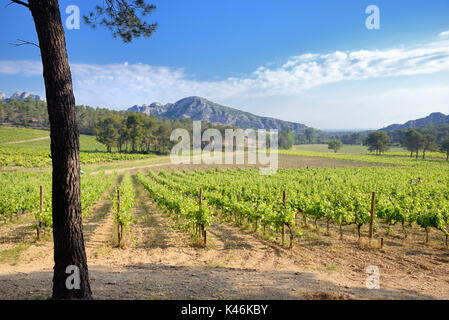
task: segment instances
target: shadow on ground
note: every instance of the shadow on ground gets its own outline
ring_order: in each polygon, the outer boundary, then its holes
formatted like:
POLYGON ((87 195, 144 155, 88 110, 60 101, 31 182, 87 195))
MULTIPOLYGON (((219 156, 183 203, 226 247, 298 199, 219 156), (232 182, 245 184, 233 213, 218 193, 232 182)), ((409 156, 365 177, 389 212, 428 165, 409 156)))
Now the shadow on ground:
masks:
MULTIPOLYGON (((218 267, 195 267, 173 266, 162 264, 142 264, 125 266, 119 270, 103 266, 90 266, 91 285, 95 299, 245 299, 261 299, 265 300, 278 299, 305 299, 309 295, 318 292, 345 294, 354 299, 434 299, 433 297, 411 290, 389 290, 385 289, 371 290, 361 287, 343 288, 333 283, 317 279, 313 274, 306 272, 301 273, 284 271, 263 272, 250 269, 238 269, 218 267)), ((0 275, 0 299, 46 299, 51 295, 52 271, 45 272, 34 272, 25 274, 0 275)))

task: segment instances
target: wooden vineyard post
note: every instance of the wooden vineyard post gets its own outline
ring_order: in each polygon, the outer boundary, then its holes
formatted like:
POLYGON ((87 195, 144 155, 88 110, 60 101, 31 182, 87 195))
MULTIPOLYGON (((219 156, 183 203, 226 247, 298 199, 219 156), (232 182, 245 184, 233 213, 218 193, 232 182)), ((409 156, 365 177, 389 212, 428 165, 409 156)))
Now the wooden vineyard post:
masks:
MULTIPOLYGON (((238 225, 241 226, 242 222, 242 214, 240 211, 238 218, 238 225)), ((239 204, 241 201, 241 189, 239 192, 238 199, 239 204)))
POLYGON ((295 226, 298 226, 298 221, 299 209, 295 208, 296 212, 295 210, 295 226))
MULTIPOLYGON (((293 248, 293 244, 294 234, 292 228, 292 226, 289 221, 289 223, 287 223, 287 227, 289 228, 290 237, 290 241, 289 248, 291 249, 293 248)), ((286 192, 284 189, 283 194, 283 203, 285 209, 286 207, 286 192)), ((283 233, 285 230, 285 223, 283 223, 283 233)), ((296 214, 295 216, 295 224, 296 222, 296 214)))
MULTIPOLYGON (((43 187, 44 186, 40 185, 40 210, 41 218, 42 220, 43 212, 43 187)), ((40 220, 37 227, 37 239, 39 242, 40 238, 40 231, 42 227, 42 223, 40 220)))
MULTIPOLYGON (((285 240, 285 224, 286 223, 282 222, 282 246, 284 246, 285 240)), ((284 189, 283 194, 283 205, 285 209, 286 203, 286 192, 284 189)))
MULTIPOLYGON (((206 232, 204 224, 202 224, 200 229, 203 237, 204 245, 205 247, 207 243, 206 232)), ((201 209, 202 203, 202 196, 203 192, 202 188, 200 188, 199 193, 199 205, 201 209)))
POLYGON ((374 192, 372 192, 371 206, 370 215, 369 236, 369 240, 371 243, 373 236, 373 223, 374 213, 375 199, 376 193, 374 192))
MULTIPOLYGON (((117 189, 117 214, 118 218, 120 214, 120 191, 121 190, 117 189)), ((117 225, 118 243, 118 247, 120 247, 121 241, 121 234, 120 223, 119 221, 117 225)))

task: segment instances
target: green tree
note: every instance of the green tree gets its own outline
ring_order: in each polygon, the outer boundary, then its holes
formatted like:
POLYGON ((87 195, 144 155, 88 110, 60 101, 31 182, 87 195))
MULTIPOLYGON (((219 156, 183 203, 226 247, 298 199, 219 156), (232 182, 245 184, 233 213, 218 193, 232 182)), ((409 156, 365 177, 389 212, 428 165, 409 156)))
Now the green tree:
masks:
POLYGON ((121 124, 121 120, 117 117, 101 117, 95 127, 96 139, 107 147, 107 152, 112 152, 112 147, 116 147, 118 145, 119 135, 119 131, 121 124))
POLYGON ((449 137, 447 137, 444 141, 443 139, 442 145, 441 143, 440 150, 445 153, 446 153, 446 159, 448 162, 449 158, 449 137))
POLYGON ((169 145, 170 127, 167 123, 164 122, 160 124, 156 131, 156 134, 158 142, 158 147, 159 153, 162 153, 163 151, 163 147, 169 145))
POLYGON ((141 143, 143 139, 145 130, 144 126, 145 120, 145 115, 133 112, 128 115, 126 122, 126 125, 129 138, 131 142, 131 150, 132 152, 136 152, 138 147, 141 143))
POLYGON ((279 148, 284 149, 291 149, 294 143, 294 138, 289 128, 288 127, 286 131, 280 131, 279 134, 278 138, 279 148))
MULTIPOLYGON (((157 129, 157 124, 154 118, 150 117, 145 121, 144 132, 142 142, 142 146, 145 151, 149 153, 151 145, 154 140, 154 136, 155 132, 157 129)), ((176 126, 176 123, 175 126, 176 128, 180 128, 181 126, 182 125, 176 126)))
POLYGON ((128 149, 128 144, 129 138, 128 129, 126 123, 126 119, 122 119, 121 122, 118 132, 119 134, 117 145, 118 145, 119 152, 122 152, 123 150, 123 145, 125 145, 125 149, 127 153, 128 149))
POLYGON ((316 129, 312 128, 307 128, 305 131, 305 135, 308 143, 311 144, 313 143, 317 135, 316 129))
POLYGON ((365 145, 368 146, 368 150, 371 152, 375 151, 376 155, 380 155, 389 149, 388 145, 390 142, 390 140, 388 136, 385 132, 381 131, 374 131, 369 134, 365 142, 365 145))
POLYGON ((423 154, 423 159, 425 159, 425 156, 427 151, 431 152, 436 151, 438 147, 436 143, 436 137, 431 134, 425 134, 423 137, 423 148, 422 146, 423 154))
POLYGON ((350 144, 354 145, 358 145, 362 144, 362 134, 358 132, 357 132, 350 134, 350 144))
POLYGON ((305 134, 296 133, 294 136, 294 144, 297 145, 304 144, 306 143, 306 139, 305 134))
POLYGON ((415 152, 416 156, 417 159, 419 155, 419 150, 423 149, 424 143, 424 136, 419 132, 414 129, 409 129, 405 134, 401 142, 401 146, 405 147, 407 150, 411 152, 410 157, 412 157, 414 152, 415 152))
POLYGON ((342 141, 338 140, 331 140, 328 145, 328 149, 332 149, 336 154, 343 146, 343 145, 342 141))
MULTIPOLYGON (((38 45, 42 62, 48 114, 50 123, 51 152, 52 162, 52 210, 54 253, 53 299, 92 299, 82 227, 80 177, 79 132, 76 116, 75 98, 73 92, 72 78, 68 58, 65 35, 58 0, 11 0, 11 3, 18 4, 29 10, 33 19, 38 39, 38 45), (66 285, 66 268, 71 265, 78 266, 80 281, 79 289, 69 290, 66 285)), ((124 42, 129 42, 135 37, 143 36, 149 37, 155 29, 157 25, 144 22, 143 17, 151 12, 155 8, 141 0, 101 0, 96 7, 96 13, 92 13, 85 19, 89 24, 97 21, 111 30, 114 36, 122 38, 124 42)))

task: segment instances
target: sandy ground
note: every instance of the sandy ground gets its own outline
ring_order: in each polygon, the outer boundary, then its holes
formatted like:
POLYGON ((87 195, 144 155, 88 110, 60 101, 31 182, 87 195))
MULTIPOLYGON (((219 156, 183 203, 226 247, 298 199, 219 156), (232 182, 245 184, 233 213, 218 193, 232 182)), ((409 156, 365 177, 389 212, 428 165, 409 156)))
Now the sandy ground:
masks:
MULTIPOLYGON (((337 230, 332 230, 331 236, 316 233, 314 227, 305 230, 304 238, 296 240, 292 251, 251 230, 235 226, 230 222, 217 220, 208 230, 208 248, 202 248, 194 245, 191 237, 186 233, 177 229, 171 217, 157 209, 152 203, 144 189, 135 183, 138 201, 134 213, 138 220, 127 233, 124 248, 117 248, 114 242, 115 230, 111 209, 111 202, 106 193, 92 211, 92 215, 84 219, 85 225, 84 229, 92 290, 95 299, 301 299, 339 296, 348 299, 449 299, 449 251, 440 242, 426 245, 412 235, 406 240, 394 235, 386 239, 384 249, 377 248, 377 241, 369 248, 365 240, 358 242, 353 229, 346 229, 344 241, 338 239, 337 230), (367 289, 366 282, 369 275, 365 271, 369 265, 378 266, 380 274, 380 289, 367 289)), ((45 299, 51 295, 52 277, 52 247, 51 235, 44 235, 44 239, 36 243, 34 232, 30 227, 30 217, 24 216, 14 222, 0 227, 0 251, 24 246, 15 259, 10 258, 0 262, 0 299, 45 299)))

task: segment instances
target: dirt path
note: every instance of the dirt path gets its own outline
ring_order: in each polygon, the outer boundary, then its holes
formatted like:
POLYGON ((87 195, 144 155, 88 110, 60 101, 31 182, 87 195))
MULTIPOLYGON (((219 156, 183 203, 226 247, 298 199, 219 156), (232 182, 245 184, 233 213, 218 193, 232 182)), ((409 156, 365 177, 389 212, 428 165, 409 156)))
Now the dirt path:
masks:
MULTIPOLYGON (((122 173, 128 171, 132 173, 134 173, 139 170, 143 170, 148 169, 160 167, 168 167, 179 166, 179 164, 171 162, 163 162, 161 163, 153 164, 149 165, 139 166, 128 167, 122 168, 105 170, 105 174, 111 174, 115 172, 120 173, 122 173)), ((90 174, 94 175, 98 175, 97 174, 102 171, 95 171, 90 174)), ((192 161, 199 158, 198 157, 198 156, 193 156, 192 161)))
MULTIPOLYGON (((345 160, 332 159, 292 155, 281 155, 278 156, 278 164, 279 168, 330 168, 351 167, 384 166, 390 166, 387 165, 363 162, 357 162, 345 160)), ((198 156, 192 157, 192 163, 188 164, 179 164, 170 162, 166 162, 147 165, 127 167, 123 168, 105 170, 105 174, 111 174, 114 172, 122 173, 126 171, 133 173, 139 170, 145 170, 157 168, 166 169, 168 170, 176 168, 190 170, 196 170, 222 168, 253 168, 266 167, 265 165, 255 164, 248 164, 247 157, 243 164, 224 164, 224 160, 222 164, 194 164, 193 160, 200 159, 198 156)), ((99 174, 100 170, 90 173, 93 175, 99 174)))
MULTIPOLYGON (((173 165, 175 164, 167 163, 157 163, 159 164, 154 164, 142 166, 138 166, 122 168, 105 170, 105 174, 109 175, 110 174, 115 173, 113 172, 122 173, 128 171, 135 171, 139 170, 150 169, 155 167, 168 166, 173 165)), ((96 175, 100 173, 102 171, 95 171, 91 173, 92 175, 96 175)))
POLYGON ((2 144, 2 145, 6 145, 15 144, 31 142, 45 140, 50 139, 49 135, 44 137, 41 137, 29 139, 23 140, 11 141, 3 143, 2 144))
MULTIPOLYGON (((105 196, 95 207, 85 226, 86 248, 94 297, 98 299, 304 299, 319 292, 343 295, 348 298, 369 299, 449 299, 448 252, 443 249, 428 249, 429 254, 423 260, 424 248, 418 244, 413 252, 405 248, 403 254, 398 254, 392 243, 382 250, 368 249, 346 234, 343 242, 335 236, 328 237, 315 235, 311 230, 291 251, 282 247, 249 230, 245 230, 217 219, 208 230, 208 248, 195 247, 187 233, 177 229, 171 217, 156 208, 141 185, 134 180, 137 196, 137 202, 134 213, 138 222, 127 231, 124 250, 113 246, 114 230, 111 201, 105 196), (368 290, 365 285, 367 277, 365 270, 368 265, 377 265, 380 271, 380 290, 368 290)), ((44 298, 50 296, 52 271, 52 242, 37 246, 32 246, 22 254, 27 258, 15 265, 0 263, 0 299, 13 298, 25 299, 44 298)))

